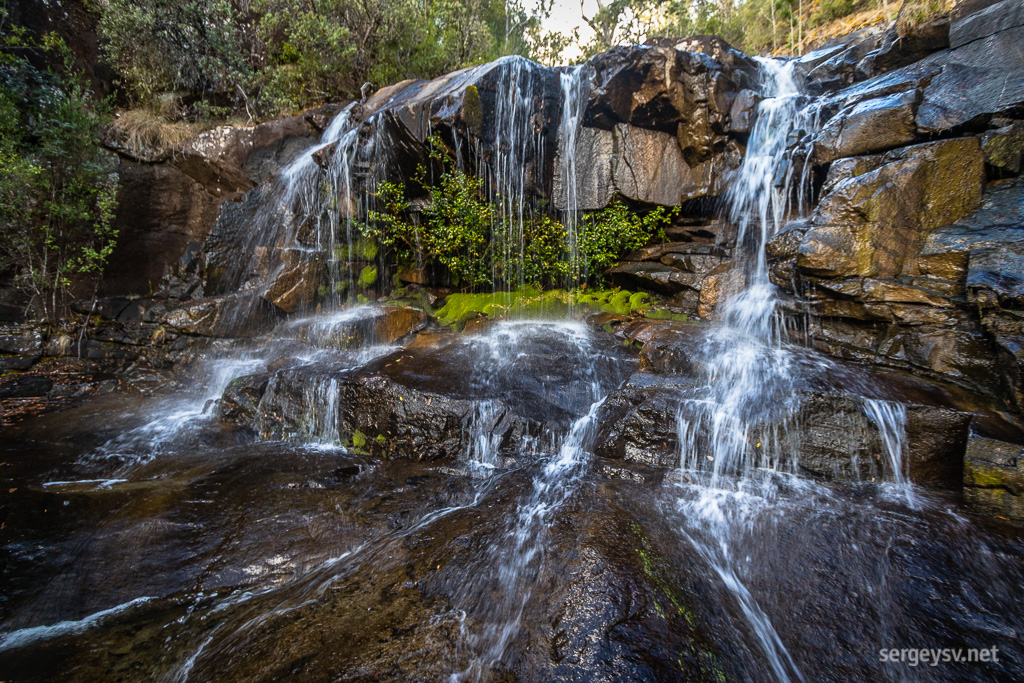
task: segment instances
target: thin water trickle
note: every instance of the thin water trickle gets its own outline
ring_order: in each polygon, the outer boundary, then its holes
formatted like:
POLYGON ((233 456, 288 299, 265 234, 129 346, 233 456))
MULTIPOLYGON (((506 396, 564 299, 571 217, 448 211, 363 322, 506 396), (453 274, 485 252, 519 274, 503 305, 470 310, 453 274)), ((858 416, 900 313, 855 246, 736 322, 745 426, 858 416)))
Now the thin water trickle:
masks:
POLYGON ((589 71, 585 64, 560 73, 560 80, 562 99, 562 109, 559 130, 559 156, 564 176, 560 181, 564 195, 563 224, 566 230, 568 261, 575 270, 569 274, 570 283, 577 283, 585 280, 588 274, 584 272, 578 272, 579 256, 579 237, 578 233, 580 214, 578 193, 580 180, 577 164, 578 150, 578 137, 590 88, 589 71))
POLYGON ((507 650, 520 632, 523 613, 533 594, 537 576, 541 573, 548 530, 558 512, 572 496, 587 470, 591 457, 590 447, 597 427, 597 417, 604 399, 599 399, 591 407, 587 414, 577 420, 556 452, 533 478, 530 495, 519 504, 512 521, 505 533, 505 542, 491 547, 490 575, 469 579, 462 591, 464 600, 475 607, 474 619, 476 628, 463 628, 462 638, 474 654, 468 669, 450 675, 451 682, 489 680, 493 668, 501 664, 507 650), (494 600, 487 601, 484 591, 494 582, 501 588, 494 600))

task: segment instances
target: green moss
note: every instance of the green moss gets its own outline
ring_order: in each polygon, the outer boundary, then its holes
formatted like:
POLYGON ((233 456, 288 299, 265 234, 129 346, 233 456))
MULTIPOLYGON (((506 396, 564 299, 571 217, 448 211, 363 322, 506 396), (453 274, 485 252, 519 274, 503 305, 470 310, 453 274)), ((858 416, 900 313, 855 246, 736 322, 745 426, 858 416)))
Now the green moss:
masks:
POLYGON ((968 459, 965 468, 967 483, 976 487, 991 488, 1000 487, 1004 485, 1002 468, 995 466, 987 465, 968 459))
POLYGON ((654 308, 644 312, 644 317, 655 320, 670 320, 682 322, 687 322, 689 317, 685 314, 675 313, 663 308, 654 308))
POLYGON ((649 308, 649 294, 642 292, 633 293, 619 288, 602 290, 568 292, 561 290, 542 291, 531 287, 525 287, 511 292, 500 292, 450 295, 436 314, 440 323, 461 328, 469 319, 482 315, 492 318, 517 317, 559 317, 567 315, 574 305, 577 309, 586 307, 596 312, 607 312, 622 315, 641 313, 649 308))
POLYGON ((357 285, 362 288, 366 288, 373 285, 378 280, 378 268, 375 266, 366 266, 361 271, 357 280, 357 285))
POLYGON ((473 85, 469 85, 465 89, 463 100, 462 117, 468 128, 472 131, 478 134, 482 131, 483 125, 483 113, 477 86, 473 85))
POLYGON ((468 319, 482 315, 492 318, 519 317, 563 317, 568 313, 571 296, 563 290, 542 291, 531 287, 526 287, 510 292, 499 292, 472 294, 453 294, 448 296, 443 307, 437 311, 438 320, 443 324, 461 328, 468 319))
POLYGON ((352 444, 355 449, 364 450, 367 442, 367 436, 359 430, 356 430, 352 436, 352 444))
POLYGON ((322 298, 328 296, 331 291, 330 287, 327 285, 320 285, 317 290, 318 296, 322 298))
POLYGON ((374 239, 366 237, 361 237, 352 243, 338 244, 334 247, 334 259, 337 261, 372 261, 377 258, 380 252, 380 246, 374 239))
POLYGON ((630 293, 630 291, 618 288, 613 289, 595 290, 580 293, 573 298, 576 303, 589 305, 594 310, 622 315, 627 315, 637 312, 641 312, 650 306, 648 302, 649 294, 645 292, 630 293))
POLYGON ((380 251, 380 247, 374 239, 364 238, 357 241, 354 248, 354 255, 356 260, 372 261, 377 257, 380 251))
POLYGON ((686 638, 686 651, 679 654, 677 664, 682 671, 689 671, 692 665, 686 661, 695 662, 704 679, 725 682, 725 674, 711 646, 700 634, 700 621, 695 611, 670 578, 673 573, 669 564, 660 554, 655 551, 637 522, 630 522, 630 529, 637 539, 639 546, 636 550, 644 573, 661 594, 668 598, 672 608, 667 609, 655 598, 654 609, 657 616, 667 621, 672 617, 683 618, 691 633, 686 638))

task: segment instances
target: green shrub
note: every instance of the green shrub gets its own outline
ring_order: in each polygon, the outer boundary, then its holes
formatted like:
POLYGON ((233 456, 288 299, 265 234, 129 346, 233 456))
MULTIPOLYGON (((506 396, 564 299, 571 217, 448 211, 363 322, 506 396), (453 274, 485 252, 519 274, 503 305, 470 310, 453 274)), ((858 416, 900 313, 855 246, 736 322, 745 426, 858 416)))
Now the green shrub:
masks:
POLYGON ((410 214, 411 203, 402 184, 379 182, 374 195, 376 208, 367 211, 367 221, 358 226, 364 236, 389 249, 393 258, 403 265, 433 261, 447 268, 453 284, 464 289, 477 289, 488 286, 514 288, 526 285, 541 289, 576 286, 603 281, 603 273, 625 254, 646 244, 652 237, 664 237, 664 228, 676 211, 661 206, 641 216, 617 199, 604 209, 585 216, 579 225, 576 253, 569 253, 567 228, 549 216, 527 212, 521 225, 510 226, 484 197, 483 181, 456 169, 437 137, 432 140, 431 160, 441 168, 433 184, 425 167, 419 170, 414 180, 427 194, 421 222, 414 222, 410 214))
POLYGON ((1 266, 15 274, 16 282, 30 292, 42 314, 55 323, 77 282, 99 276, 114 247, 118 233, 113 224, 117 190, 116 159, 100 147, 100 132, 110 113, 106 102, 95 102, 73 70, 71 53, 62 42, 49 36, 40 44, 22 44, 63 58, 64 70, 39 72, 22 57, 4 53, 0 59, 0 249, 1 266))
POLYGON ((619 261, 622 256, 642 247, 655 237, 664 239, 664 227, 669 224, 677 210, 659 206, 642 217, 632 211, 620 200, 613 200, 606 208, 586 215, 581 223, 578 239, 578 261, 573 264, 573 273, 577 282, 582 284, 588 281, 601 281, 605 270, 619 261))

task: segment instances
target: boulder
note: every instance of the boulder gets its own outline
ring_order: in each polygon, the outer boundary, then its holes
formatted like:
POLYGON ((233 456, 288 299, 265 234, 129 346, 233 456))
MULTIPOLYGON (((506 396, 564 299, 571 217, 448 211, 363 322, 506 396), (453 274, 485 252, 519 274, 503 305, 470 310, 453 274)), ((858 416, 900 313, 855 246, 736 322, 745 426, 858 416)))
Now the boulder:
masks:
POLYGON ((198 300, 178 307, 165 314, 164 319, 166 324, 184 334, 211 337, 232 336, 250 333, 259 328, 265 316, 270 317, 268 307, 255 291, 244 291, 234 294, 198 300))
POLYGON ((669 294, 679 292, 685 289, 699 290, 703 275, 692 273, 683 272, 674 267, 657 262, 637 262, 625 261, 606 271, 606 276, 613 285, 632 290, 651 290, 669 294))
POLYGON ((811 229, 807 231, 798 250, 796 266, 801 272, 821 277, 892 277, 902 274, 916 274, 916 257, 929 231, 967 216, 980 205, 984 176, 983 161, 976 138, 960 138, 899 149, 859 166, 846 165, 836 171, 843 179, 833 178, 825 183, 831 190, 821 200, 811 219, 811 229))
POLYGON ((1024 103, 1024 79, 1019 78, 1024 66, 1024 11, 1019 0, 1003 0, 976 13, 953 19, 950 28, 950 51, 939 74, 927 86, 916 119, 918 127, 926 133, 937 133, 950 130, 986 116, 1010 110, 1024 103))
POLYGON ((729 114, 728 132, 744 134, 751 132, 757 112, 757 108, 762 98, 755 91, 745 89, 740 91, 734 99, 729 114))
POLYGON ((734 262, 726 262, 712 270, 701 283, 698 309, 697 313, 701 318, 708 319, 714 318, 720 304, 739 291, 742 287, 745 280, 742 267, 734 262))
POLYGON ((678 430, 676 417, 681 393, 693 387, 692 381, 681 378, 662 378, 644 372, 633 376, 624 387, 607 398, 601 408, 598 418, 599 429, 594 453, 602 458, 635 462, 657 467, 675 468, 680 466, 678 430))
POLYGON ((912 64, 944 49, 949 47, 950 17, 943 14, 920 24, 916 24, 906 28, 902 27, 902 14, 910 5, 904 5, 900 10, 901 17, 897 19, 896 25, 889 29, 878 48, 865 56, 856 69, 857 74, 868 77, 887 72, 912 64))
POLYGON ((282 265, 271 277, 268 285, 262 296, 267 301, 285 313, 291 313, 302 307, 309 305, 315 298, 325 272, 325 263, 315 255, 312 259, 294 250, 287 250, 282 253, 282 265))
MULTIPOLYGON (((734 143, 727 143, 726 148, 707 161, 692 165, 685 159, 677 137, 664 132, 643 129, 620 123, 610 131, 583 127, 577 137, 576 166, 580 181, 577 191, 577 210, 602 209, 616 192, 634 201, 675 207, 695 198, 719 195, 725 190, 731 172, 738 164, 738 151, 734 143)), ((567 173, 561 153, 555 162, 554 201, 556 208, 568 209, 564 179, 567 173)))
POLYGON ((981 137, 982 152, 988 169, 996 176, 1005 176, 1018 175, 1022 168, 1022 159, 1024 159, 1024 122, 1017 121, 986 132, 981 137))
POLYGON ((807 91, 816 94, 840 88, 851 84, 862 75, 857 66, 869 55, 876 51, 885 38, 885 26, 874 26, 855 31, 796 59, 797 69, 803 73, 807 91))
POLYGON ((693 128, 696 136, 710 135, 712 127, 719 132, 724 132, 726 118, 737 88, 725 72, 722 65, 708 55, 667 47, 645 47, 623 46, 614 48, 591 59, 586 65, 591 72, 591 87, 585 110, 584 125, 606 129, 611 129, 620 124, 629 124, 635 127, 674 133, 678 127, 693 128))
POLYGON ((358 309, 362 315, 351 315, 355 309, 348 309, 334 315, 317 315, 290 323, 283 333, 315 348, 354 349, 374 345, 391 345, 426 326, 427 316, 422 310, 409 307, 386 306, 358 309))
POLYGON ((916 92, 904 92, 862 101, 830 119, 815 138, 815 161, 824 164, 839 158, 857 156, 902 146, 912 142, 916 139, 915 115, 919 96, 916 92))

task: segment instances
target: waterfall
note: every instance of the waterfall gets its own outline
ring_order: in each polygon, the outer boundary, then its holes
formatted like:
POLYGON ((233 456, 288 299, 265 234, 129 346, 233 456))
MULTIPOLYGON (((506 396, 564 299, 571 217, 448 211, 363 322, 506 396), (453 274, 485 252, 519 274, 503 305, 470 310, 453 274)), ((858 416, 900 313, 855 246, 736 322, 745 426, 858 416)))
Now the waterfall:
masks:
POLYGON ((776 483, 764 474, 796 467, 789 453, 788 422, 798 407, 796 365, 792 353, 782 345, 775 305, 774 287, 769 281, 764 249, 768 239, 778 231, 793 212, 793 193, 804 191, 805 173, 795 173, 794 134, 813 125, 814 107, 806 107, 793 76, 793 64, 760 59, 765 99, 761 103, 742 164, 733 178, 727 196, 728 218, 738 229, 737 247, 746 251, 743 290, 724 303, 723 323, 710 333, 698 355, 705 379, 704 386, 682 400, 677 415, 682 469, 693 486, 685 486, 677 505, 684 521, 683 535, 712 567, 735 598, 777 681, 802 680, 801 672, 745 582, 739 544, 758 513, 771 506, 776 496, 776 483))
POLYGON ((571 268, 569 275, 570 286, 586 279, 587 273, 579 271, 579 255, 578 232, 580 214, 578 197, 579 177, 577 166, 577 151, 578 137, 590 87, 589 74, 585 65, 575 67, 560 74, 562 101, 561 119, 559 130, 559 152, 565 177, 560 179, 565 193, 565 208, 563 214, 563 221, 566 232, 567 249, 571 268))
MULTIPOLYGON (((784 344, 774 285, 769 280, 765 249, 768 241, 787 221, 806 212, 809 194, 809 132, 817 128, 818 104, 802 96, 794 77, 794 63, 761 59, 764 94, 741 167, 733 178, 727 194, 727 218, 738 229, 738 247, 744 250, 743 289, 724 302, 722 323, 710 332, 696 355, 706 379, 703 386, 683 397, 677 415, 682 475, 681 490, 676 507, 683 521, 682 533, 728 588, 778 681, 803 680, 801 672, 747 583, 756 577, 744 559, 746 544, 759 544, 751 532, 773 533, 790 505, 781 496, 803 496, 811 483, 796 476, 795 444, 799 436, 798 414, 801 389, 806 388, 806 362, 784 344)), ((901 459, 905 410, 900 404, 862 398, 863 412, 878 429, 887 460, 886 472, 913 503, 901 459)), ((827 369, 833 363, 819 358, 815 362, 827 369)), ((828 499, 827 491, 813 493, 828 499)))
POLYGON ((542 127, 538 119, 535 99, 542 88, 542 77, 536 64, 524 58, 512 56, 498 61, 501 72, 495 97, 493 139, 487 141, 490 151, 489 158, 479 159, 477 171, 488 189, 488 199, 498 210, 491 229, 495 234, 491 243, 498 244, 501 251, 492 261, 492 278, 495 283, 503 277, 496 267, 498 259, 509 265, 518 261, 520 265, 514 271, 503 274, 508 290, 523 286, 525 279, 520 257, 525 248, 526 226, 533 217, 534 186, 543 170, 545 153, 542 127))
POLYGON ((794 357, 781 343, 774 288, 769 280, 764 249, 769 238, 777 232, 793 211, 792 197, 805 191, 806 173, 797 174, 793 139, 795 132, 813 127, 814 107, 806 104, 795 83, 792 63, 760 60, 766 98, 761 102, 742 165, 734 176, 727 195, 728 217, 737 227, 739 248, 745 248, 744 289, 723 304, 723 323, 711 333, 698 353, 705 378, 705 388, 680 405, 680 442, 688 447, 682 455, 684 467, 711 471, 714 477, 752 473, 756 468, 793 466, 786 453, 777 448, 777 439, 768 434, 758 439, 758 432, 773 419, 793 414, 796 406, 794 357))

